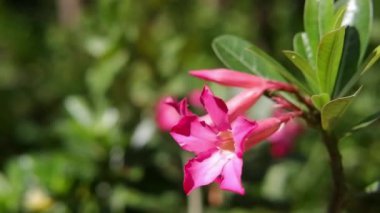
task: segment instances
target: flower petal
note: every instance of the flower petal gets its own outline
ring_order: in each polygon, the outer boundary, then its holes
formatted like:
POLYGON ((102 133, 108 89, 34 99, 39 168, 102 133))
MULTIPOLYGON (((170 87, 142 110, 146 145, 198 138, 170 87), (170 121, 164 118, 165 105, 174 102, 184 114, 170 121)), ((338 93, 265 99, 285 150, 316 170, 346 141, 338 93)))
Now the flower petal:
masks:
POLYGON ((267 80, 266 79, 242 72, 225 69, 212 69, 208 70, 200 70, 190 71, 190 75, 191 75, 195 77, 227 86, 242 87, 242 88, 261 87, 265 84, 266 84, 267 80))
POLYGON ((176 102, 174 99, 168 100, 167 99, 166 103, 174 108, 178 113, 178 114, 182 116, 193 115, 193 114, 188 108, 188 103, 186 98, 183 98, 180 102, 176 102))
POLYGON ((228 111, 227 107, 223 100, 219 98, 214 96, 209 87, 205 86, 202 92, 201 97, 201 101, 205 109, 213 122, 215 126, 219 131, 223 131, 228 129, 231 127, 230 126, 227 115, 228 111))
POLYGON ((214 149, 206 152, 202 152, 196 157, 192 159, 187 162, 184 168, 184 182, 183 184, 184 190, 187 195, 191 193, 195 189, 201 186, 207 185, 213 182, 222 172, 223 168, 226 164, 234 155, 234 154, 230 152, 226 153, 218 150, 219 149, 214 149))
POLYGON ((167 103, 173 103, 176 101, 171 97, 164 97, 160 99, 156 105, 155 112, 155 120, 157 125, 161 130, 168 131, 174 126, 177 124, 181 117, 177 110, 167 103))
POLYGON ((237 95, 231 99, 226 103, 228 109, 229 121, 231 122, 235 120, 238 116, 242 115, 256 103, 262 95, 265 89, 266 88, 252 88, 254 89, 249 89, 242 92, 237 95))
POLYGON ((246 192, 245 191, 242 185, 241 180, 242 171, 243 163, 242 158, 237 157, 239 156, 234 156, 234 158, 230 159, 223 168, 222 173, 218 181, 220 183, 220 187, 221 189, 231 191, 242 195, 246 192))
POLYGON ((235 152, 237 156, 242 157, 244 149, 244 143, 247 138, 251 135, 258 126, 256 122, 247 120, 247 119, 241 116, 239 116, 232 124, 232 132, 235 144, 234 143, 235 148, 235 152))
POLYGON ((189 97, 189 101, 190 105, 194 106, 195 107, 200 107, 201 109, 202 105, 200 99, 202 91, 198 89, 193 89, 195 90, 192 90, 188 96, 189 97))
POLYGON ((217 139, 216 135, 209 126, 203 122, 199 121, 196 116, 186 116, 181 119, 177 125, 173 127, 170 133, 174 139, 184 150, 196 153, 196 154, 202 152, 206 151, 210 149, 215 148, 217 139))
POLYGON ((264 140, 273 134, 280 128, 282 123, 283 123, 280 119, 271 117, 273 118, 268 118, 263 120, 257 121, 257 128, 254 129, 252 133, 248 138, 245 143, 244 151, 245 150, 247 150, 256 144, 263 140, 264 140))
POLYGON ((268 118, 257 122, 258 126, 254 131, 252 135, 249 137, 245 143, 245 150, 247 150, 253 146, 261 141, 266 139, 277 131, 281 126, 281 125, 286 123, 297 117, 302 115, 302 111, 296 111, 294 112, 290 112, 279 114, 274 117, 268 118))

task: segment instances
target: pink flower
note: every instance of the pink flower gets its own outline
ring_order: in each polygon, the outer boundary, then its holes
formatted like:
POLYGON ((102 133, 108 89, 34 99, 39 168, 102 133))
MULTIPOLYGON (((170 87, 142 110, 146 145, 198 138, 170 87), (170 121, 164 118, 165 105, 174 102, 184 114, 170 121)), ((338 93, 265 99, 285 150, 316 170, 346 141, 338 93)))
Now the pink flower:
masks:
POLYGON ((247 74, 225 69, 217 69, 213 70, 208 70, 190 71, 191 75, 209 81, 228 86, 232 86, 245 88, 245 90, 234 97, 226 103, 214 95, 206 85, 200 95, 200 102, 207 114, 201 117, 197 116, 188 110, 187 100, 185 99, 178 103, 173 100, 166 101, 167 105, 171 105, 178 116, 178 123, 172 127, 170 134, 182 149, 193 153, 197 156, 187 162, 184 168, 184 179, 183 186, 187 195, 197 188, 215 182, 219 183, 221 189, 230 191, 244 195, 244 189, 241 182, 242 169, 243 165, 242 158, 244 152, 262 140, 266 139, 279 130, 282 125, 293 118, 301 115, 303 113, 299 109, 281 98, 277 98, 278 105, 286 108, 290 112, 277 115, 257 122, 251 121, 241 116, 267 91, 274 91, 279 90, 291 92, 297 91, 293 86, 285 83, 273 81, 247 74))
POLYGON ((172 128, 171 135, 184 150, 195 153, 196 157, 187 162, 184 169, 184 189, 187 195, 195 189, 201 186, 207 185, 215 181, 220 184, 220 188, 226 190, 241 194, 245 194, 241 181, 242 168, 243 164, 242 159, 245 141, 257 126, 255 122, 250 121, 240 116, 232 124, 229 118, 227 106, 224 101, 214 96, 207 86, 202 90, 201 98, 201 102, 213 123, 208 124, 195 115, 187 115, 182 118, 177 125, 172 128))
POLYGON ((281 128, 268 138, 268 140, 271 144, 271 152, 272 156, 278 158, 283 157, 289 153, 293 147, 294 143, 294 142, 298 136, 302 133, 304 129, 302 125, 296 120, 292 120, 287 123, 283 125, 282 126, 281 128))

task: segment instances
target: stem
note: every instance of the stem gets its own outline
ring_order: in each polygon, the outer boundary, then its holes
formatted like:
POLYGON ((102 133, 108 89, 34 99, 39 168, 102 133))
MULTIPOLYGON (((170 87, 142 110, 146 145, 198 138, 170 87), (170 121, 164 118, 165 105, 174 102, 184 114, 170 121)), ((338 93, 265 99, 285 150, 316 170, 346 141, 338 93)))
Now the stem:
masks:
POLYGON ((328 213, 340 213, 346 198, 346 190, 347 192, 345 181, 342 162, 342 158, 338 148, 338 139, 332 134, 323 130, 322 129, 323 140, 328 152, 330 160, 330 166, 332 174, 334 189, 332 196, 331 194, 330 202, 328 208, 328 213))
POLYGON ((193 191, 187 198, 188 200, 187 213, 201 213, 203 212, 202 197, 201 190, 198 189, 198 190, 193 191))

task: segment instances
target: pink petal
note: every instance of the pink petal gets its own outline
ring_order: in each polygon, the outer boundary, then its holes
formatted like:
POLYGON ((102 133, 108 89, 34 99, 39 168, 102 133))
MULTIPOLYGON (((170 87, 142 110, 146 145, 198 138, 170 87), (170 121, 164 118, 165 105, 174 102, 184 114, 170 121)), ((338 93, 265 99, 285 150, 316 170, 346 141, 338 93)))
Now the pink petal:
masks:
MULTIPOLYGON (((235 96, 226 103, 228 110, 228 118, 230 122, 233 122, 238 116, 242 115, 254 105, 259 99, 263 94, 264 89, 259 89, 255 88, 253 89, 247 89, 235 96)), ((201 117, 200 119, 206 122, 207 124, 212 125, 212 122, 210 117, 207 113, 207 115, 201 117)))
POLYGON ((252 136, 249 136, 245 143, 244 151, 245 150, 247 150, 256 144, 267 138, 277 131, 280 127, 283 122, 279 119, 275 118, 266 118, 268 119, 261 120, 257 122, 257 128, 255 128, 251 135, 252 136))
POLYGON ((189 112, 187 100, 188 99, 184 98, 179 102, 177 102, 173 100, 167 100, 166 103, 172 106, 178 113, 178 114, 182 116, 193 115, 193 114, 190 110, 189 112))
POLYGON ((242 159, 236 156, 229 160, 223 168, 222 173, 218 181, 220 183, 220 187, 221 189, 231 191, 242 195, 246 192, 245 191, 242 185, 241 180, 242 171, 243 163, 242 159))
POLYGON ((232 130, 233 136, 235 143, 235 153, 241 158, 244 150, 244 143, 247 138, 251 135, 258 126, 256 122, 247 120, 247 119, 241 116, 239 116, 232 124, 232 130))
POLYGON ((171 129, 175 124, 177 124, 180 119, 180 114, 176 111, 177 110, 168 104, 168 102, 175 102, 175 100, 171 97, 164 97, 160 99, 156 105, 155 112, 155 120, 158 127, 162 130, 167 131, 171 129))
POLYGON ((188 195, 195 189, 201 186, 207 185, 213 182, 221 173, 223 168, 226 164, 234 155, 232 152, 225 153, 217 149, 213 149, 206 152, 201 153, 196 157, 187 162, 184 168, 184 181, 183 185, 185 193, 188 195))
POLYGON ((216 135, 209 126, 208 126, 203 122, 199 121, 196 116, 186 116, 181 119, 177 125, 173 127, 170 133, 174 139, 180 146, 182 148, 187 151, 193 152, 197 154, 208 150, 216 147, 216 141, 218 140, 216 135))
POLYGON ((263 88, 252 88, 254 89, 249 89, 242 92, 237 95, 228 101, 227 102, 228 113, 229 117, 229 121, 231 122, 237 118, 238 116, 242 115, 254 105, 259 99, 262 95, 265 89, 263 88))
POLYGON ((223 131, 231 128, 229 123, 227 114, 228 110, 226 105, 223 100, 219 98, 214 96, 210 89, 206 86, 205 86, 202 92, 201 97, 201 101, 205 109, 213 122, 214 126, 220 131, 223 131))
POLYGON ((209 70, 202 70, 190 71, 190 75, 199 78, 209 81, 221 84, 226 86, 230 86, 246 88, 257 87, 261 87, 265 84, 267 80, 256 76, 241 72, 225 69, 211 69, 209 70))
POLYGON ((202 91, 198 89, 193 89, 195 90, 192 90, 188 96, 189 98, 189 102, 192 106, 199 107, 201 108, 202 106, 200 98, 201 98, 202 91))

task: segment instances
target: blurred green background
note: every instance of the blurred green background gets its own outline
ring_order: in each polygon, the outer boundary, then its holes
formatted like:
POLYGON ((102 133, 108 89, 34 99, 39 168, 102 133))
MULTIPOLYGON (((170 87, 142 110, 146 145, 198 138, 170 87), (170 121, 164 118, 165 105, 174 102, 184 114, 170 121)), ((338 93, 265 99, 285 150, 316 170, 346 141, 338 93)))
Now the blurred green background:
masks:
MULTIPOLYGON (((270 156, 268 144, 264 142, 245 155, 243 178, 247 194, 243 196, 220 192, 213 187, 206 187, 195 193, 189 200, 182 191, 182 163, 186 157, 169 135, 156 127, 154 120, 154 107, 159 98, 168 94, 183 98, 193 88, 201 88, 204 83, 188 76, 187 71, 193 69, 223 67, 211 50, 211 40, 220 34, 234 34, 253 42, 289 67, 281 50, 292 48, 292 35, 302 30, 303 0, 115 0, 0 0, 0 212, 199 212, 200 207, 206 212, 324 212, 331 187, 327 156, 316 132, 308 131, 299 139, 293 152, 284 158, 274 159, 270 156)), ((380 132, 378 123, 366 130, 344 139, 341 145, 350 193, 349 212, 380 212, 380 197, 377 183, 380 179, 380 132)), ((350 109, 343 128, 378 110, 380 103, 380 66, 376 66, 362 81, 366 88, 350 109)), ((380 43, 380 1, 374 1, 375 18, 369 51, 380 43)), ((218 95, 228 97, 233 93, 229 90, 215 86, 218 95)), ((255 111, 265 110, 256 106, 255 111)))

